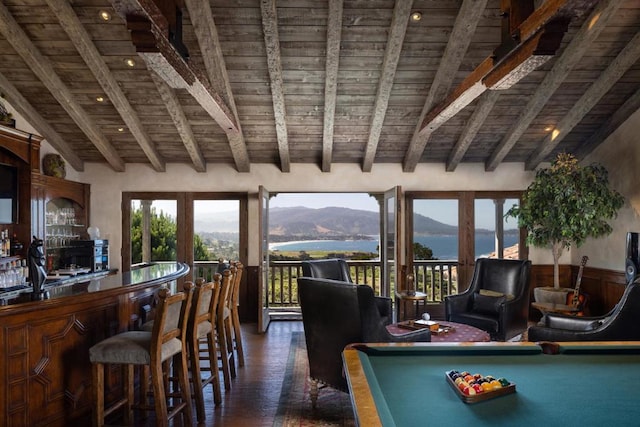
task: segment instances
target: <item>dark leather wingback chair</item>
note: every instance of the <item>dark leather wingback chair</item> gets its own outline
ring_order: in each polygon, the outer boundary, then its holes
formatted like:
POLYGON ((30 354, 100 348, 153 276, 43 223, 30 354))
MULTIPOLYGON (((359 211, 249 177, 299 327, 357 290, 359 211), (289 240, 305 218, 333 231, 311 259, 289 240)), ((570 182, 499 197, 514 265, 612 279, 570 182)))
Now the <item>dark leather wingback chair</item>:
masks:
POLYGON ((480 258, 476 262, 473 276, 469 288, 463 293, 446 297, 445 302, 446 320, 470 325, 489 332, 492 340, 503 341, 509 340, 526 330, 529 310, 530 261, 502 259, 480 258))
POLYGON ((301 277, 297 278, 300 306, 301 306, 311 382, 310 393, 312 404, 315 408, 318 392, 318 382, 348 393, 346 380, 343 374, 342 351, 348 344, 364 342, 401 342, 430 341, 431 337, 429 330, 413 331, 406 334, 396 335, 389 333, 380 315, 375 302, 373 291, 369 285, 358 285, 329 279, 301 277))
POLYGON ((528 341, 613 341, 640 340, 640 279, 627 286, 620 300, 610 312, 600 317, 578 317, 560 314, 546 313, 541 320, 538 326, 533 326, 528 329, 528 341))
MULTIPOLYGON (((302 271, 304 277, 321 278, 326 278, 349 283, 353 283, 350 273, 349 267, 346 261, 342 259, 323 259, 319 260, 302 261, 302 271)), ((387 297, 376 296, 375 301, 382 320, 385 325, 391 324, 393 320, 393 316, 392 299, 387 297)))

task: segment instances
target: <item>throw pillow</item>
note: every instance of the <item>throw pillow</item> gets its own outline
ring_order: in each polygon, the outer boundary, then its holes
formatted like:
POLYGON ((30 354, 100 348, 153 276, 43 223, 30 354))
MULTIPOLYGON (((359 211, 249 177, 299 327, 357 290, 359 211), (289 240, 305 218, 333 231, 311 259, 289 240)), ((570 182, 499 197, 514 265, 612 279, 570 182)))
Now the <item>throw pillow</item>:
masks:
POLYGON ((479 293, 474 294, 472 311, 476 313, 496 316, 498 313, 501 305, 505 303, 507 299, 506 296, 493 296, 483 295, 479 293))
POLYGON ((481 295, 497 297, 506 296, 507 301, 510 301, 514 299, 514 295, 510 294, 505 294, 501 292, 496 291, 487 289, 480 289, 479 292, 481 295))

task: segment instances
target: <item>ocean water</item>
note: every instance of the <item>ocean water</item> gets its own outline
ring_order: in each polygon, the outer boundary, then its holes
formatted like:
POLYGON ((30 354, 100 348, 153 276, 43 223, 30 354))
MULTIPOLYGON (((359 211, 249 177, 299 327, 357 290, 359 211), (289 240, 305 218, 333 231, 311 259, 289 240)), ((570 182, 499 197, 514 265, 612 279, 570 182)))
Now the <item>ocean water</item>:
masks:
MULTIPOLYGON (((270 245, 270 250, 291 251, 349 251, 372 252, 377 253, 379 244, 378 240, 315 240, 313 241, 306 241, 274 243, 270 245)), ((458 257, 458 236, 425 236, 414 239, 419 243, 432 249, 434 257, 441 260, 456 260, 458 257)), ((476 257, 487 255, 494 251, 494 237, 491 235, 477 235, 475 241, 475 253, 476 257)), ((518 242, 518 236, 507 235, 504 238, 505 247, 510 247, 518 242)))

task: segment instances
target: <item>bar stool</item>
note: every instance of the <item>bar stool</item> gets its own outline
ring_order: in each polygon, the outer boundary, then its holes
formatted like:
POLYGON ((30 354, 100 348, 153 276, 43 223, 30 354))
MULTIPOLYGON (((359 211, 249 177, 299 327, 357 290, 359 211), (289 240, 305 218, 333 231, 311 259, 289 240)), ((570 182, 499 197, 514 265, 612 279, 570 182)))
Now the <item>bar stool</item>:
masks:
POLYGON ((223 271, 222 276, 222 283, 218 306, 216 312, 216 325, 218 350, 224 379, 225 390, 231 390, 231 378, 236 378, 235 362, 232 339, 231 341, 232 328, 230 320, 231 318, 229 309, 228 309, 231 292, 233 278, 235 273, 235 266, 223 271))
POLYGON ((215 274, 212 282, 205 283, 202 279, 197 279, 187 330, 188 343, 191 377, 193 382, 197 419, 200 423, 204 422, 206 417, 205 412, 203 389, 210 383, 213 387, 214 403, 219 405, 222 401, 215 336, 216 311, 221 289, 221 274, 215 274), (200 360, 208 361, 208 368, 201 368, 200 360), (203 379, 201 373, 205 371, 210 371, 210 375, 203 379), (201 349, 200 345, 204 341, 207 346, 201 349))
MULTIPOLYGON (((89 355, 92 366, 94 404, 93 423, 94 427, 102 427, 107 416, 120 408, 124 408, 124 421, 129 425, 132 420, 132 409, 134 405, 134 366, 142 366, 145 373, 150 372, 155 404, 154 408, 147 407, 145 394, 139 407, 143 409, 156 409, 156 426, 167 427, 170 420, 181 412, 184 424, 191 425, 192 421, 191 399, 187 368, 186 323, 192 299, 193 283, 186 282, 183 291, 171 296, 168 289, 161 289, 158 293, 159 300, 152 332, 142 331, 127 331, 101 341, 89 349, 89 355), (112 404, 109 408, 105 408, 104 395, 104 365, 111 364, 125 365, 124 397, 112 404), (172 360, 179 379, 179 393, 171 394, 173 406, 168 406, 167 399, 170 394, 165 389, 165 380, 167 373, 163 371, 163 364, 172 360)), ((140 387, 145 390, 148 377, 143 374, 140 387)))
POLYGON ((234 263, 236 270, 229 309, 230 309, 231 321, 233 328, 233 339, 234 349, 236 350, 238 365, 240 367, 244 366, 244 354, 240 324, 239 313, 239 299, 240 287, 243 270, 243 264, 239 261, 234 263))

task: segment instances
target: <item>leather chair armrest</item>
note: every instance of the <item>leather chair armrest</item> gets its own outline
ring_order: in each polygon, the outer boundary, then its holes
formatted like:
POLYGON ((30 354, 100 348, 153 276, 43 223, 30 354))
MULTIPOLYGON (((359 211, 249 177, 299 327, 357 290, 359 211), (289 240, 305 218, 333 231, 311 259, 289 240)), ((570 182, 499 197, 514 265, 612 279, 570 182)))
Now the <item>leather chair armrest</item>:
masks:
POLYGON ((590 331, 595 329, 603 323, 600 318, 577 317, 556 315, 547 314, 543 317, 542 321, 545 327, 573 331, 590 331))
POLYGON ((471 293, 461 293, 463 294, 452 295, 445 297, 445 308, 447 314, 455 313, 464 312, 468 311, 469 307, 469 301, 472 295, 471 293))
POLYGON ((431 333, 429 329, 421 329, 423 330, 410 331, 410 332, 397 335, 389 334, 390 336, 389 342, 431 342, 431 333))
POLYGON ((388 324, 392 323, 393 314, 392 307, 392 299, 387 297, 375 296, 375 302, 381 317, 387 320, 384 324, 388 324))

